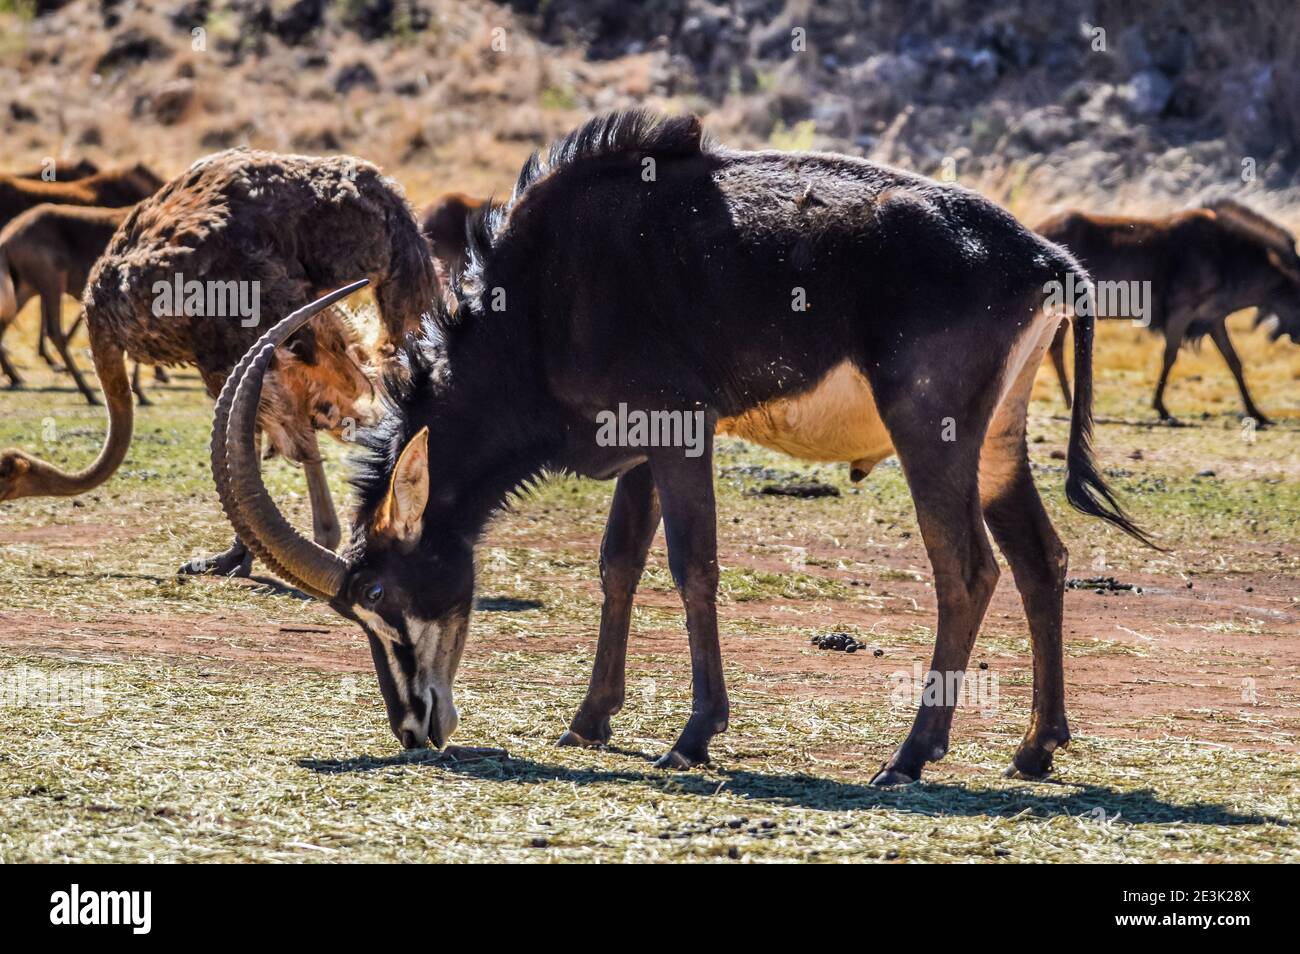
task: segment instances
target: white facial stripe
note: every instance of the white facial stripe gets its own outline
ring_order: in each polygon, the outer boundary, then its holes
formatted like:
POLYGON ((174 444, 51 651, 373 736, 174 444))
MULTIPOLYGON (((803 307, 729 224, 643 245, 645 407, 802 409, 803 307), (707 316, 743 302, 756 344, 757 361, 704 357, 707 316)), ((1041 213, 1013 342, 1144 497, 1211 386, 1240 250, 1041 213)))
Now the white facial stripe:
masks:
MULTIPOLYGON (((377 613, 354 604, 353 608, 359 618, 363 620, 369 630, 381 639, 390 675, 403 706, 407 709, 411 709, 410 694, 411 688, 399 662, 394 654, 393 647, 401 642, 400 635, 377 613)), ((420 731, 423 727, 414 727, 414 731, 420 731)))
POLYGON ((414 640, 418 672, 422 690, 433 696, 433 702, 437 706, 438 728, 444 743, 449 739, 460 721, 453 702, 452 685, 463 645, 464 622, 454 622, 444 629, 442 622, 425 620, 407 615, 405 619, 407 630, 414 640), (448 640, 446 630, 450 631, 453 637, 448 640))
POLYGON ((393 649, 403 642, 399 633, 377 613, 354 604, 354 612, 382 642, 386 661, 401 702, 407 713, 400 727, 421 735, 429 730, 433 707, 437 706, 438 730, 444 745, 458 726, 459 717, 453 701, 452 686, 464 644, 468 620, 460 619, 447 626, 453 637, 445 640, 442 623, 406 615, 404 621, 414 649, 416 668, 414 679, 409 681, 393 649), (413 698, 422 698, 424 703, 424 723, 420 724, 413 714, 413 698))

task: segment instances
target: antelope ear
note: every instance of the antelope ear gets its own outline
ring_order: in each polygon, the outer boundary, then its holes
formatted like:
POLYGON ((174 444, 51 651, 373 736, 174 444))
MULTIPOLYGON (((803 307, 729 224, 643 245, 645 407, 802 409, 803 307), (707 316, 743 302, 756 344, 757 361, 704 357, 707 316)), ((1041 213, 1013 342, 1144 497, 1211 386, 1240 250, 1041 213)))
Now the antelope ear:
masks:
POLYGON ((388 492, 378 511, 374 524, 374 530, 409 545, 418 541, 422 531, 423 517, 429 494, 428 451, 428 431, 427 426, 410 440, 400 455, 392 475, 388 492))

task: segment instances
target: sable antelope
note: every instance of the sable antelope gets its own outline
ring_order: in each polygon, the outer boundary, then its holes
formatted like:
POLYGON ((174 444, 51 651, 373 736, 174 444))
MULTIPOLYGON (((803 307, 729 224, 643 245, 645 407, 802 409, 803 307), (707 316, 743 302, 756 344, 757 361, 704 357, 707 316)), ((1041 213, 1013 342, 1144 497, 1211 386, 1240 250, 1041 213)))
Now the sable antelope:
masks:
POLYGON ((47 181, 16 176, 0 175, 0 228, 27 209, 43 204, 111 207, 120 207, 133 205, 155 193, 164 183, 141 163, 130 167, 109 170, 75 181, 47 181))
MULTIPOLYGON (((0 339, 26 302, 35 295, 40 295, 42 318, 41 327, 53 342, 79 389, 91 404, 98 404, 96 394, 85 381, 72 358, 61 323, 61 299, 64 294, 80 299, 93 265, 107 246, 112 235, 129 214, 129 208, 111 208, 41 205, 22 213, 0 231, 0 339)), ((21 384, 21 379, 9 361, 0 340, 0 368, 9 377, 12 387, 21 384)))
POLYGON ((40 168, 12 174, 20 178, 66 182, 77 181, 97 174, 101 169, 91 160, 83 158, 73 163, 54 162, 48 167, 44 165, 40 168))
MULTIPOLYGON (((131 209, 44 205, 25 211, 0 231, 0 369, 10 378, 10 387, 20 387, 22 380, 3 348, 3 336, 25 303, 34 295, 40 295, 42 317, 37 351, 54 369, 68 371, 89 404, 99 404, 95 391, 85 382, 67 346, 84 317, 81 313, 66 334, 61 327, 61 301, 63 293, 80 300, 90 272, 119 225, 125 220, 131 209), (53 341, 65 364, 59 366, 43 351, 46 337, 53 341)), ((137 362, 132 377, 132 389, 142 405, 149 402, 139 380, 140 366, 137 362)), ((162 368, 155 368, 156 380, 167 381, 162 368)))
MULTIPOLYGON (((211 395, 218 394, 227 375, 259 335, 303 300, 360 272, 372 278, 387 340, 373 347, 335 310, 325 314, 280 349, 256 418, 273 451, 305 466, 312 503, 315 539, 333 548, 340 536, 315 437, 317 429, 341 436, 374 414, 373 362, 420 325, 420 313, 435 298, 436 285, 426 243, 399 189, 372 165, 349 157, 317 159, 238 149, 205 158, 129 213, 91 274, 83 300, 93 357, 108 407, 109 437, 94 464, 71 473, 12 448, 0 454, 0 500, 29 496, 81 494, 114 474, 130 445, 133 411, 124 355, 149 364, 196 366, 211 395)), ((251 559, 239 540, 223 555, 189 565, 190 572, 247 573, 251 559)))
MULTIPOLYGON (((56 168, 56 181, 45 181, 41 169, 18 175, 0 175, 0 229, 23 212, 42 204, 121 208, 133 205, 156 192, 164 183, 142 164, 99 172, 92 163, 83 160, 68 169, 56 168), (81 176, 77 173, 93 170, 90 175, 81 176)), ((50 367, 58 367, 45 348, 47 326, 42 321, 37 351, 50 367)), ((85 393, 84 382, 78 381, 79 388, 85 393)))
MULTIPOLYGON (((830 154, 731 151, 702 141, 699 119, 632 111, 591 121, 524 166, 511 201, 476 221, 471 260, 451 306, 437 301, 423 339, 406 347, 407 373, 387 389, 392 407, 366 436, 350 545, 341 556, 315 545, 286 524, 260 479, 254 438, 260 384, 278 345, 352 285, 286 319, 246 354, 218 399, 212 463, 224 508, 240 535, 261 558, 366 631, 393 732, 405 747, 444 743, 458 724, 451 687, 465 641, 474 588, 473 549, 487 522, 519 488, 549 468, 618 481, 600 556, 605 599, 591 687, 562 743, 602 744, 623 701, 623 669, 633 594, 660 518, 665 524, 670 568, 686 608, 694 703, 685 730, 657 765, 681 768, 708 761, 708 741, 729 722, 715 611, 717 576, 711 433, 714 422, 783 398, 810 397, 846 366, 862 375, 853 412, 863 428, 881 429, 902 461, 934 572, 939 618, 932 672, 945 679, 964 671, 998 574, 985 524, 1004 551, 1025 602, 1034 654, 1033 712, 1011 771, 1036 778, 1050 770, 1053 751, 1068 742, 1061 639, 1066 553, 1033 486, 1024 426, 1031 383, 1060 319, 1043 308, 1045 284, 1082 271, 1069 253, 1026 230, 1003 210, 972 192, 854 158, 830 154), (601 415, 618 406, 702 416, 708 437, 698 457, 672 447, 610 446, 598 439, 601 415)), ((1067 498, 1076 507, 1145 540, 1116 504, 1095 466, 1090 445, 1092 315, 1086 308, 1075 316, 1078 375, 1068 450, 1067 498)), ((945 693, 940 703, 921 706, 911 733, 874 779, 880 785, 913 780, 946 752, 955 699, 945 693)))
POLYGON ((460 193, 448 193, 431 203, 423 212, 421 229, 430 243, 435 257, 444 267, 447 275, 458 274, 463 268, 466 261, 468 249, 467 226, 473 213, 484 206, 485 200, 473 198, 460 193))
MULTIPOLYGON (((1184 343, 1200 341, 1207 333, 1224 358, 1238 386, 1246 414, 1264 428, 1272 423, 1257 407, 1248 391, 1241 364, 1225 326, 1228 315, 1246 307, 1257 307, 1256 325, 1274 316, 1273 340, 1285 334, 1300 343, 1300 263, 1293 236, 1283 227, 1231 199, 1220 199, 1200 208, 1157 219, 1094 216, 1080 212, 1065 212, 1038 226, 1038 233, 1069 248, 1089 269, 1097 282, 1150 282, 1151 313, 1148 329, 1165 336, 1164 360, 1152 403, 1161 421, 1177 424, 1162 399, 1170 372, 1184 343)), ((1064 358, 1064 324, 1049 349, 1068 406, 1069 390, 1064 358)), ((1100 318, 1133 316, 1106 314, 1103 306, 1100 318)))

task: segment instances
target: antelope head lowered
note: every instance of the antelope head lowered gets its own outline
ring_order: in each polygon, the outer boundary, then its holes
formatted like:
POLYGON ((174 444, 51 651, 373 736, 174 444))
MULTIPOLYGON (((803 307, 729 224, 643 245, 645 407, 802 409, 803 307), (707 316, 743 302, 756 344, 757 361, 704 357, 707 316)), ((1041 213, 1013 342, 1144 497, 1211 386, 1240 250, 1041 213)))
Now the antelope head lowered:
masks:
POLYGON ((421 432, 401 451, 386 494, 370 518, 362 522, 346 559, 304 537, 282 517, 261 479, 254 437, 262 383, 277 348, 322 310, 368 283, 362 280, 334 292, 285 318, 253 347, 226 381, 217 405, 211 449, 214 475, 224 510, 242 540, 268 567, 357 623, 366 631, 393 732, 406 748, 420 747, 428 741, 441 749, 459 723, 451 688, 466 637, 474 586, 472 549, 469 540, 421 541, 422 517, 429 494, 427 430, 421 432), (409 559, 418 544, 421 560, 409 559))
POLYGON ((1260 301, 1255 320, 1256 325, 1267 325, 1270 338, 1276 341, 1284 335, 1289 336, 1293 343, 1300 344, 1300 260, 1294 236, 1281 225, 1235 200, 1225 198, 1206 204, 1215 213, 1218 224, 1230 233, 1247 239, 1264 251, 1264 259, 1256 265, 1252 277, 1260 301))

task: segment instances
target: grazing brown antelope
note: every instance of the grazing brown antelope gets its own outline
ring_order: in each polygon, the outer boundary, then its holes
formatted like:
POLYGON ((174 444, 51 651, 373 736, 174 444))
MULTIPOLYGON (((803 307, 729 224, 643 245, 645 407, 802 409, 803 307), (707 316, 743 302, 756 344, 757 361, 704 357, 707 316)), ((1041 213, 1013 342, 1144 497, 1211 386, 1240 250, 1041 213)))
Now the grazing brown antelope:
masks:
MULTIPOLYGON (((600 744, 623 701, 623 669, 632 601, 651 538, 663 517, 672 574, 685 605, 692 671, 693 707, 682 734, 657 764, 680 768, 707 761, 709 740, 729 722, 715 607, 718 573, 711 441, 714 423, 779 400, 813 396, 847 368, 861 376, 856 404, 862 427, 882 431, 902 461, 934 572, 939 618, 931 681, 963 673, 998 575, 986 525, 1010 563, 1028 615, 1034 658, 1033 710, 1011 771, 1034 778, 1049 772, 1054 751, 1068 742, 1061 641, 1066 555, 1035 489, 1026 452, 1026 411, 1034 375, 1061 318, 1043 308, 1047 287, 1082 273, 1072 257, 975 193, 844 155, 730 151, 702 141, 699 119, 630 111, 591 121, 524 166, 510 203, 477 219, 470 264, 450 308, 438 300, 422 339, 406 347, 407 373, 388 390, 392 406, 365 440, 351 543, 340 556, 304 538, 283 519, 261 480, 255 441, 258 396, 277 347, 352 285, 286 319, 246 354, 219 397, 212 447, 215 481, 236 531, 260 557, 366 631, 393 732, 405 747, 444 743, 458 724, 451 687, 465 641, 474 589, 474 547, 490 517, 520 488, 549 468, 618 481, 600 555, 605 598, 591 688, 562 742, 600 744), (702 424, 700 450, 607 436, 606 417, 616 409, 668 415, 702 424)), ((1106 489, 1090 451, 1092 316, 1086 307, 1075 315, 1077 377, 1068 453, 1066 496, 1075 507, 1141 537, 1106 489)), ((910 781, 946 752, 956 698, 928 693, 910 734, 873 780, 881 785, 910 781)))
MULTIPOLYGON (((45 180, 43 169, 17 175, 0 175, 0 230, 22 213, 41 204, 120 208, 133 205, 157 191, 163 182, 142 164, 99 172, 89 161, 84 160, 66 169, 55 166, 55 181, 45 180), (94 170, 88 175, 77 175, 88 170, 94 170)), ((43 321, 39 328, 38 354, 52 367, 59 367, 44 347, 48 329, 43 321)), ((79 380, 77 385, 85 394, 84 381, 79 380)))
MULTIPOLYGON (((1300 344, 1300 261, 1293 237, 1285 228, 1231 199, 1220 199, 1202 208, 1180 212, 1161 219, 1096 216, 1081 212, 1065 212, 1038 226, 1038 233, 1069 248, 1087 267, 1100 287, 1107 283, 1149 283, 1149 315, 1140 316, 1146 328, 1165 337, 1163 361, 1152 404, 1162 422, 1178 424, 1164 404, 1164 391, 1182 345, 1210 336, 1233 374, 1247 415, 1264 428, 1272 423, 1257 407, 1248 391, 1241 363, 1226 329, 1229 314, 1248 307, 1257 307, 1256 325, 1274 317, 1273 340, 1285 333, 1300 344)), ((1064 324, 1049 349, 1067 405, 1070 400, 1064 356, 1064 324)), ((1107 314, 1105 294, 1099 298, 1099 317, 1139 317, 1128 313, 1107 314)))
POLYGON ((131 206, 150 196, 162 186, 163 182, 141 163, 130 167, 108 170, 74 181, 57 180, 52 182, 18 176, 0 175, 0 228, 21 213, 40 204, 112 207, 131 206))
MULTIPOLYGON (((230 371, 260 334, 304 299, 359 272, 373 278, 385 338, 373 345, 337 310, 323 315, 278 351, 257 418, 272 451, 306 468, 316 539, 333 548, 340 534, 317 446, 318 429, 343 437, 374 414, 373 365, 420 325, 420 314, 435 297, 437 287, 426 243, 401 192, 372 165, 349 157, 318 159, 236 149, 200 161, 129 213, 89 277, 83 303, 94 361, 108 408, 109 437, 94 464, 72 473, 13 448, 0 453, 0 501, 19 497, 81 494, 100 484, 118 469, 130 444, 134 413, 124 356, 155 365, 194 365, 214 397, 230 371)), ((238 539, 226 553, 188 566, 191 572, 248 573, 251 558, 238 539)))
MULTIPOLYGON (((85 316, 83 311, 65 333, 61 320, 61 299, 64 294, 80 300, 90 271, 131 209, 44 205, 26 211, 0 230, 0 368, 9 379, 11 389, 21 386, 22 380, 3 347, 3 337, 25 303, 33 296, 40 295, 41 318, 37 352, 54 369, 68 372, 87 401, 94 406, 99 403, 96 392, 86 383, 67 346, 85 316), (64 363, 60 366, 44 352, 46 338, 53 342, 64 363)), ((150 404, 140 382, 140 364, 136 363, 132 376, 132 388, 141 404, 150 404)), ((155 367, 155 380, 165 383, 167 379, 163 368, 155 367)))
MULTIPOLYGON (((80 299, 90 271, 131 209, 46 205, 25 211, 0 230, 0 369, 9 377, 11 388, 22 384, 4 349, 2 337, 28 299, 39 295, 42 315, 41 328, 53 343, 78 388, 91 404, 99 403, 95 393, 82 376, 73 359, 61 323, 61 302, 64 294, 80 299)), ((137 390, 142 403, 145 395, 137 390)))

